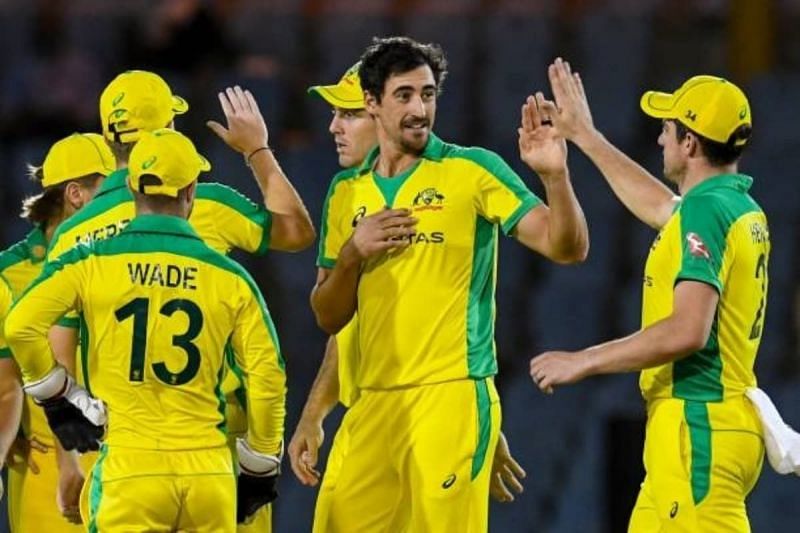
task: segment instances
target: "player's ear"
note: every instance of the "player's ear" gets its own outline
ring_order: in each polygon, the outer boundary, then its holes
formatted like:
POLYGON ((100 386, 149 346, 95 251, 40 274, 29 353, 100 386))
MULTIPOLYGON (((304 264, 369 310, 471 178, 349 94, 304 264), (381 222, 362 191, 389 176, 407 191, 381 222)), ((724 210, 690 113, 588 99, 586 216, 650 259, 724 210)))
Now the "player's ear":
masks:
POLYGON ((364 98, 365 108, 367 112, 371 115, 376 114, 380 102, 379 98, 374 95, 370 92, 365 90, 364 93, 364 98))
POLYGON ((64 191, 64 203, 69 205, 76 210, 81 208, 84 203, 81 186, 76 181, 69 181, 66 185, 64 191))

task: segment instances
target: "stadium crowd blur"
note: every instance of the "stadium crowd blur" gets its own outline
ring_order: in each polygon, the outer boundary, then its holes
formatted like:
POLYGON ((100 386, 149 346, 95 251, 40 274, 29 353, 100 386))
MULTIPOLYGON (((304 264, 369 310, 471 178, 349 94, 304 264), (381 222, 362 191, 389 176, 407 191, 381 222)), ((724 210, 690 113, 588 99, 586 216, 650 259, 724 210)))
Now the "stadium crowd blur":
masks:
MULTIPOLYGON (((655 141, 661 126, 638 111, 639 97, 645 88, 671 90, 692 74, 717 74, 742 85, 753 107, 754 138, 739 168, 755 177, 753 193, 769 217, 772 245, 766 327, 756 369, 760 382, 793 427, 800 428, 800 285, 795 274, 800 258, 800 196, 797 179, 800 164, 800 0, 238 0, 1 0, 0 5, 0 167, 2 171, 0 243, 4 248, 27 234, 26 223, 18 217, 21 200, 36 190, 26 176, 26 163, 40 164, 50 143, 74 131, 99 131, 98 99, 101 88, 118 72, 135 67, 157 71, 190 103, 190 111, 175 123, 213 163, 212 178, 259 199, 255 183, 244 163, 205 127, 205 120, 223 118, 215 95, 220 88, 236 83, 253 90, 265 117, 278 159, 318 223, 329 180, 337 170, 334 146, 327 129, 331 110, 321 101, 305 94, 308 85, 335 82, 375 35, 402 34, 443 45, 451 65, 434 129, 444 140, 485 146, 502 154, 540 194, 541 186, 519 161, 516 136, 520 106, 531 91, 546 90, 546 66, 557 54, 567 58, 582 75, 597 125, 606 135, 655 174, 661 176, 661 152, 655 141)), ((531 382, 527 370, 529 358, 547 348, 576 349, 638 328, 642 267, 654 233, 628 214, 590 163, 571 148, 572 179, 587 216, 592 241, 588 261, 576 267, 551 266, 508 238, 501 243, 497 306, 497 343, 501 369, 498 383, 504 405, 504 429, 514 454, 527 471, 526 490, 513 504, 491 504, 492 532, 614 532, 623 531, 640 481, 644 413, 635 375, 591 380, 544 397, 531 382)), ((315 324, 307 299, 316 276, 316 248, 294 255, 275 253, 259 259, 238 257, 262 286, 278 329, 289 375, 287 442, 322 357, 325 337, 315 324)), ((754 531, 795 531, 800 520, 800 480, 777 477, 765 463, 765 473, 748 502, 754 531)), ((316 491, 299 485, 286 464, 275 509, 276 532, 309 532, 316 491)), ((329 419, 325 454, 339 418, 329 419)))

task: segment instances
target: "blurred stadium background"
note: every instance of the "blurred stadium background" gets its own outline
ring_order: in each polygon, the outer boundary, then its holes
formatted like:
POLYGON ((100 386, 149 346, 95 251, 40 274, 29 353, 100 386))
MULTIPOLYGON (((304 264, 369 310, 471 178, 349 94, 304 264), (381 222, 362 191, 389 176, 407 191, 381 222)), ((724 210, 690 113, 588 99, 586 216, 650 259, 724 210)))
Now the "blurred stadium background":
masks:
MULTIPOLYGON (((703 73, 721 75, 740 83, 752 102, 755 138, 742 163, 742 171, 755 176, 754 195, 768 213, 772 238, 768 315, 756 373, 790 424, 800 429, 800 384, 798 260, 800 204, 797 183, 800 157, 800 0, 167 0, 0 0, 0 165, 3 170, 1 246, 5 247, 25 236, 29 228, 18 216, 21 199, 37 190, 26 178, 25 163, 41 163, 49 144, 74 131, 98 131, 97 104, 101 89, 116 73, 133 67, 158 71, 191 105, 190 113, 178 118, 177 127, 188 134, 215 165, 211 177, 258 198, 256 185, 240 158, 203 126, 207 118, 222 119, 215 92, 236 82, 256 93, 278 157, 318 223, 329 179, 337 170, 334 148, 328 133, 329 108, 304 92, 311 83, 334 83, 375 35, 402 34, 442 44, 451 64, 434 129, 447 141, 485 146, 502 154, 541 195, 540 183, 519 160, 515 143, 520 103, 534 90, 546 90, 546 65, 559 54, 582 73, 598 128, 656 175, 661 175, 661 155, 656 140, 660 126, 638 112, 638 98, 645 88, 674 89, 688 76, 703 73)), ((589 222, 592 249, 587 263, 576 267, 553 267, 509 239, 501 244, 496 337, 502 369, 498 381, 504 405, 504 428, 514 454, 528 472, 525 493, 513 504, 492 504, 491 532, 623 532, 640 481, 644 413, 635 375, 595 379, 544 398, 530 383, 526 367, 531 356, 548 348, 579 348, 638 328, 641 272, 653 232, 624 211, 592 164, 571 148, 570 158, 573 180, 589 222)), ((239 257, 261 284, 277 325, 289 373, 287 432, 288 442, 322 356, 325 338, 314 322, 307 299, 315 278, 316 248, 297 255, 276 254, 256 259, 239 257)), ((776 476, 767 466, 748 503, 754 531, 790 532, 800 523, 800 480, 776 476)), ((296 483, 287 462, 275 513, 275 532, 309 532, 316 492, 296 483)), ((339 416, 327 423, 326 454, 339 416)))

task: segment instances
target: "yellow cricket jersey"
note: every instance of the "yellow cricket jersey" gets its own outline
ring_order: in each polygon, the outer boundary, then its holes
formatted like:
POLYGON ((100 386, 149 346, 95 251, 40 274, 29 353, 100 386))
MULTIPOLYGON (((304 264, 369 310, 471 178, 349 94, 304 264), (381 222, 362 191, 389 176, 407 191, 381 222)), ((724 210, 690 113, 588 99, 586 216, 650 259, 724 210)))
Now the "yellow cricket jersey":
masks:
POLYGON ((748 193, 753 178, 742 175, 718 175, 698 184, 685 195, 653 244, 646 264, 643 297, 642 327, 646 327, 672 314, 674 286, 681 280, 693 280, 709 284, 719 292, 719 301, 709 339, 703 349, 675 362, 645 370, 641 373, 640 384, 645 400, 671 397, 704 402, 718 402, 744 393, 746 388, 757 386, 753 368, 763 328, 768 282, 767 270, 770 248, 769 232, 765 214, 748 193))
MULTIPOLYGON (((217 183, 198 183, 195 201, 189 222, 204 241, 214 249, 226 254, 235 248, 251 253, 262 254, 268 249, 272 218, 270 213, 262 206, 254 203, 230 187, 217 183)), ((120 169, 108 176, 101 185, 94 199, 58 227, 47 250, 47 260, 53 260, 79 243, 85 244, 117 235, 135 216, 133 197, 126 183, 128 169, 120 169)))
POLYGON ((354 376, 358 389, 384 389, 467 378, 481 378, 495 374, 497 370, 494 338, 494 301, 498 226, 508 235, 525 214, 541 202, 524 184, 520 177, 497 155, 482 148, 468 148, 446 143, 432 134, 420 160, 404 174, 389 178, 380 177, 372 169, 379 154, 376 148, 360 167, 340 172, 333 180, 324 207, 318 266, 332 269, 342 247, 360 218, 388 207, 410 209, 419 221, 409 247, 402 252, 389 254, 364 266, 358 288, 358 361, 354 376))
MULTIPOLYGON (((16 243, 0 253, 0 274, 7 282, 13 299, 18 298, 30 284, 41 273, 45 258, 47 247, 47 242, 41 227, 35 227, 24 239, 16 243)), ((34 436, 45 445, 51 446, 55 444, 53 435, 48 425, 43 411, 31 398, 26 395, 24 400, 21 421, 22 431, 27 437, 34 436)), ((67 319, 58 322, 63 326, 77 327, 77 321, 67 319)), ((10 349, 3 352, 11 356, 10 349)))
POLYGON ((248 442, 261 453, 276 453, 282 440, 285 409, 285 377, 277 337, 265 303, 255 283, 241 266, 208 247, 185 220, 170 216, 146 215, 133 219, 117 237, 74 248, 46 266, 42 274, 19 299, 6 320, 6 335, 26 382, 40 378, 53 368, 54 362, 46 340, 49 327, 70 308, 79 310, 86 328, 83 348, 88 369, 87 389, 106 403, 109 414, 108 445, 164 450, 208 448, 226 444, 224 402, 220 388, 225 372, 225 346, 230 342, 243 373, 248 393, 248 442))
MULTIPOLYGON (((230 187, 217 183, 198 183, 195 200, 189 222, 204 242, 217 251, 226 254, 234 248, 261 255, 268 250, 272 218, 263 205, 257 205, 230 187)), ((57 258, 80 242, 86 244, 117 235, 135 217, 135 208, 132 194, 127 186, 128 169, 120 169, 106 178, 101 185, 94 199, 58 227, 53 237, 47 253, 48 261, 57 258)), ((233 395, 243 385, 237 375, 229 374, 224 383, 223 390, 229 401, 229 415, 234 435, 246 429, 244 394, 233 395)), ((71 312, 61 321, 62 325, 77 320, 71 312)))

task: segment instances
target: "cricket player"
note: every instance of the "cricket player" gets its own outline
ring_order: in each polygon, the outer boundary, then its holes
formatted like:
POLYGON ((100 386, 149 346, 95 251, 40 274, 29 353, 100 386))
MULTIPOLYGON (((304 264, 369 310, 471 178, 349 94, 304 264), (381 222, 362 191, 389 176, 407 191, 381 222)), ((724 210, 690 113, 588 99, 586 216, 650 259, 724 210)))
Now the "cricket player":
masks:
MULTIPOLYGON (((0 253, 0 275, 7 279, 14 298, 18 298, 42 270, 47 247, 58 225, 90 201, 99 183, 116 168, 113 155, 100 134, 75 134, 58 141, 50 148, 41 166, 31 168, 31 178, 42 185, 43 192, 24 200, 22 215, 35 226, 26 238, 0 253)), ((21 415, 21 435, 16 441, 9 456, 8 497, 11 532, 23 532, 41 528, 54 533, 84 531, 80 524, 79 497, 84 478, 94 461, 93 454, 82 455, 79 462, 74 454, 65 452, 53 436, 40 407, 35 405, 31 398, 25 398, 21 415)), ((19 387, 19 373, 11 358, 2 363, 9 366, 9 371, 0 373, 4 387, 19 387)), ((2 417, 10 423, 3 428, 3 439, 16 437, 20 420, 9 411, 2 410, 2 417)))
POLYGON ((326 471, 316 509, 328 509, 326 516, 317 515, 313 529, 318 532, 407 531, 487 531, 491 450, 495 449, 500 425, 500 407, 492 377, 497 371, 494 340, 494 303, 495 265, 498 228, 552 260, 568 263, 583 260, 589 248, 585 221, 566 174, 566 144, 535 122, 536 108, 530 99, 522 108, 520 155, 542 177, 551 207, 545 206, 499 156, 481 148, 467 148, 443 142, 432 133, 437 101, 447 64, 438 45, 424 45, 404 37, 376 39, 362 56, 359 72, 366 110, 375 120, 378 145, 359 166, 339 175, 330 187, 324 208, 317 283, 310 300, 320 327, 335 335, 358 310, 358 358, 355 385, 361 395, 345 416, 331 456, 343 458, 334 475, 326 471))
POLYGON ((693 76, 673 93, 646 91, 639 105, 647 115, 664 121, 658 144, 662 147, 665 178, 677 187, 680 197, 613 146, 594 127, 580 78, 559 58, 548 70, 556 103, 539 96, 539 104, 551 118, 557 132, 576 144, 599 168, 620 200, 643 222, 659 230, 644 268, 642 329, 632 335, 574 353, 548 352, 532 359, 529 374, 544 392, 598 374, 640 371, 640 385, 648 413, 644 458, 646 473, 629 525, 630 532, 750 532, 744 500, 759 478, 764 452, 761 423, 753 406, 745 396, 745 390, 757 386, 753 368, 763 329, 767 293, 770 241, 766 215, 748 192, 753 178, 738 172, 738 161, 749 142, 752 125, 751 109, 744 93, 730 81, 714 76, 693 76))
POLYGON ((285 409, 285 376, 274 327, 257 285, 242 267, 206 245, 186 221, 194 203, 197 176, 211 165, 197 153, 190 140, 172 129, 144 132, 129 156, 129 183, 135 199, 136 216, 117 237, 72 249, 50 264, 14 306, 5 323, 8 342, 22 371, 25 391, 44 406, 49 423, 66 447, 92 448, 97 445, 107 413, 108 431, 90 479, 88 527, 90 531, 163 531, 180 530, 227 532, 275 496, 275 482, 279 473, 285 409), (50 326, 72 307, 80 310, 86 325, 85 353, 97 364, 91 388, 102 402, 91 398, 53 358, 46 338, 50 326), (248 437, 237 441, 239 467, 238 490, 225 430, 224 401, 220 388, 225 371, 225 347, 229 341, 247 385, 248 437))
MULTIPOLYGON (((352 372, 357 363, 356 317, 343 330, 329 339, 323 360, 288 448, 289 456, 293 470, 301 483, 311 486, 318 484, 320 475, 316 468, 319 448, 324 440, 323 421, 339 401, 347 408, 358 398, 358 392, 353 385, 355 377, 352 372)), ((318 95, 332 107, 332 117, 329 128, 336 145, 339 163, 345 170, 359 166, 377 143, 374 120, 366 111, 358 71, 358 63, 347 70, 337 84, 310 87, 309 93, 318 95)), ((513 492, 521 493, 523 489, 520 480, 526 476, 525 472, 510 454, 506 438, 501 435, 494 453, 490 489, 492 496, 500 502, 514 501, 513 492)), ((329 457, 328 466, 329 475, 335 475, 330 471, 341 463, 340 457, 329 457)), ((328 510, 317 508, 317 516, 325 514, 328 510)), ((343 431, 337 438, 345 439, 343 431)))
MULTIPOLYGON (((261 255, 269 249, 284 251, 298 251, 310 245, 315 237, 313 226, 302 201, 281 169, 269 145, 268 131, 256 102, 251 93, 236 86, 218 94, 228 127, 212 121, 207 124, 229 146, 243 155, 262 191, 265 206, 256 205, 233 189, 218 183, 199 183, 189 222, 204 241, 217 251, 227 253, 234 248, 261 255)), ((128 71, 117 76, 101 93, 100 110, 104 136, 114 151, 119 169, 102 183, 94 200, 59 227, 48 253, 48 259, 55 259, 79 242, 89 242, 117 235, 134 216, 133 196, 126 185, 128 155, 143 132, 172 124, 175 116, 189 110, 186 101, 173 93, 165 81, 155 73, 144 71, 128 71)), ((236 439, 246 432, 247 427, 242 380, 236 368, 234 354, 227 354, 234 371, 226 374, 222 389, 225 393, 230 447, 234 448, 236 439)), ((265 506, 249 524, 241 527, 240 531, 268 531, 271 526, 270 508, 265 506)), ((70 340, 54 347, 57 353, 73 353, 78 340, 73 332, 70 340)), ((95 362, 83 357, 81 370, 89 384, 95 362)), ((56 326, 54 330, 62 332, 61 338, 69 338, 70 331, 56 326)))

